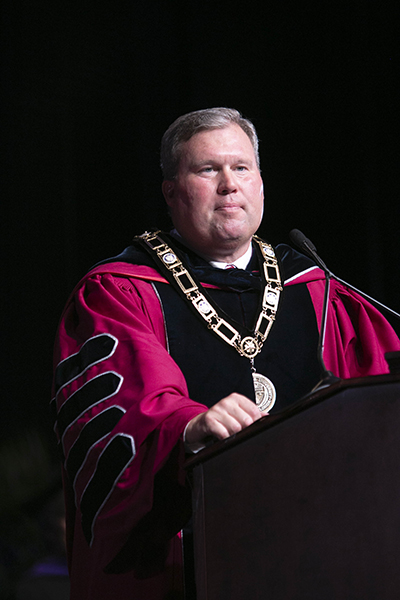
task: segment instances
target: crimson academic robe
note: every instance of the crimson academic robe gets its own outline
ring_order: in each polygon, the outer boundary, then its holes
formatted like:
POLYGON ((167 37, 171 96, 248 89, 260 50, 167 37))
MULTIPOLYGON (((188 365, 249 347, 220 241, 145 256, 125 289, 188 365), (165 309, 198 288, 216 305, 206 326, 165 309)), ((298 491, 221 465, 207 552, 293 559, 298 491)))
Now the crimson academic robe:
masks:
MULTIPOLYGON (((94 268, 78 285, 70 297, 61 319, 55 349, 55 379, 52 405, 56 414, 56 430, 64 460, 63 467, 67 512, 67 538, 72 600, 182 599, 182 562, 179 532, 190 516, 190 491, 185 484, 183 431, 189 420, 206 409, 206 405, 190 399, 184 375, 170 354, 163 311, 157 287, 168 283, 153 267, 112 261, 94 268)), ((324 357, 328 369, 344 379, 388 372, 383 353, 400 349, 399 338, 377 309, 356 294, 332 280, 324 357)), ((317 267, 310 267, 285 281, 285 287, 300 286, 307 290, 315 314, 316 324, 320 326, 325 282, 323 273, 317 267)))

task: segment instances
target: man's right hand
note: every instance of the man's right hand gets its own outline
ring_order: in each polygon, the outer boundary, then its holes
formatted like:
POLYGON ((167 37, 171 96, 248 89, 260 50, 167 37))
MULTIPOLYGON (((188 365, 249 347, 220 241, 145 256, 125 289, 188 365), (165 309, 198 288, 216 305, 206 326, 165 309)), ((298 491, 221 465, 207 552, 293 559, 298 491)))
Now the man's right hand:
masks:
POLYGON ((211 437, 218 439, 225 439, 247 427, 266 414, 261 412, 253 401, 246 397, 237 393, 233 393, 221 400, 208 410, 194 417, 187 425, 185 435, 185 443, 187 447, 193 450, 203 446, 207 440, 211 437))

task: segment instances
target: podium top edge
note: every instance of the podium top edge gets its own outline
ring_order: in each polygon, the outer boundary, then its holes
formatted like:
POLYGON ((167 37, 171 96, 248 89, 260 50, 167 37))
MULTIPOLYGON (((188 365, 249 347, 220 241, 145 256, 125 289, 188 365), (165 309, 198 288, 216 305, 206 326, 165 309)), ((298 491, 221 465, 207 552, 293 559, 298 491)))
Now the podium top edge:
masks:
POLYGON ((256 435, 261 432, 271 428, 312 407, 330 398, 338 393, 347 389, 389 384, 393 383, 400 382, 400 373, 389 373, 359 378, 342 379, 326 387, 311 392, 294 403, 289 407, 281 412, 274 415, 268 415, 260 419, 248 427, 224 440, 217 441, 208 446, 194 455, 187 458, 183 467, 189 471, 201 463, 256 435))

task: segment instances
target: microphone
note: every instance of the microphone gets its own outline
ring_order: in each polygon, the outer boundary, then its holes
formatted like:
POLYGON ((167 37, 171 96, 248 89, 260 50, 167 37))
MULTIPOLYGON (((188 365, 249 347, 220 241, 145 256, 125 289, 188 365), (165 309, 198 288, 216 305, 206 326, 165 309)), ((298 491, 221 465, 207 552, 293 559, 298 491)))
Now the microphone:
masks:
POLYGON ((320 268, 324 270, 325 274, 339 282, 362 296, 368 300, 399 319, 400 319, 400 314, 364 292, 358 289, 349 283, 343 280, 331 272, 317 253, 315 245, 298 229, 294 229, 290 231, 289 236, 292 242, 300 248, 305 253, 315 261, 320 268))
MULTIPOLYGON (((322 379, 313 389, 311 393, 328 386, 341 379, 336 377, 327 369, 323 359, 323 355, 329 296, 330 279, 332 278, 352 290, 397 318, 400 319, 400 314, 352 285, 333 274, 327 267, 317 253, 315 245, 298 229, 293 229, 289 234, 291 241, 301 249, 306 254, 313 259, 320 268, 324 271, 326 281, 324 299, 322 320, 317 352, 318 352, 318 358, 322 371, 322 379)), ((396 368, 400 369, 397 365, 399 361, 398 352, 386 353, 385 357, 389 365, 390 372, 395 372, 396 368)))
POLYGON ((292 242, 305 252, 309 256, 323 269, 325 273, 329 273, 332 277, 332 275, 320 257, 318 256, 315 245, 298 229, 294 229, 290 231, 289 236, 292 242))
POLYGON ((291 241, 301 249, 317 263, 325 273, 325 287, 321 326, 319 334, 317 350, 317 356, 320 366, 322 374, 322 378, 311 391, 311 393, 329 386, 341 380, 327 369, 323 358, 327 318, 329 303, 330 280, 333 275, 322 260, 318 255, 314 244, 298 229, 293 229, 289 234, 291 241))

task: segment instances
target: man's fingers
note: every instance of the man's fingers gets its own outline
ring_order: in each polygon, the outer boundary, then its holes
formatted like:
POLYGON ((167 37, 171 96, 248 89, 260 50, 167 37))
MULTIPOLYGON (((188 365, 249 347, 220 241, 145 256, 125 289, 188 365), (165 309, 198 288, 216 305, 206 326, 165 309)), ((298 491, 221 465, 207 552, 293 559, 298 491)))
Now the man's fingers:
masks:
POLYGON ((216 411, 214 412, 210 412, 204 413, 205 424, 209 435, 212 435, 219 439, 223 439, 240 431, 245 427, 251 425, 253 421, 250 416, 246 415, 246 413, 238 414, 233 415, 229 413, 221 411, 216 411))
POLYGON ((234 393, 220 401, 207 411, 199 415, 190 421, 186 430, 186 441, 190 444, 200 442, 208 437, 212 436, 218 439, 224 439, 240 431, 254 422, 263 416, 255 404, 248 398, 240 394, 234 393))
POLYGON ((251 418, 252 423, 253 422, 261 417, 262 415, 254 402, 245 396, 237 393, 233 393, 216 404, 210 409, 222 410, 233 416, 237 416, 242 419, 244 414, 251 418))

